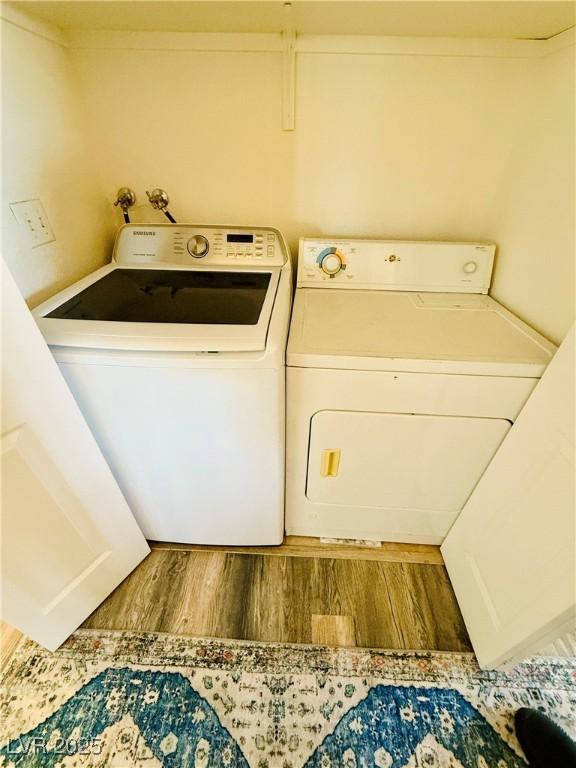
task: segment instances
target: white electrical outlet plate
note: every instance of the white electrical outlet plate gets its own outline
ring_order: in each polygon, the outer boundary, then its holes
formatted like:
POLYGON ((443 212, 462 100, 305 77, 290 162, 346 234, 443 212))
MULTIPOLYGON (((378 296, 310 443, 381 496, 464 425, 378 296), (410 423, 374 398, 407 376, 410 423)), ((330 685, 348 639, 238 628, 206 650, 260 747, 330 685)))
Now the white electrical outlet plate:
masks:
POLYGON ((16 219, 25 233, 29 243, 33 248, 56 240, 45 211, 39 198, 20 202, 11 203, 10 207, 16 219))

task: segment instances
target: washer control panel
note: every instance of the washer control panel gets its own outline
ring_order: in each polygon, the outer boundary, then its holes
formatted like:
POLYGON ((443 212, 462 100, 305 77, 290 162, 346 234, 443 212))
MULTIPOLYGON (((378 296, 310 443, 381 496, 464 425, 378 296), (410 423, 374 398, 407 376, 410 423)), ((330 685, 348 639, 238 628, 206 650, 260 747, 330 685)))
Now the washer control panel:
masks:
POLYGON ((165 263, 188 266, 227 266, 283 266, 288 257, 286 245, 281 235, 277 230, 266 228, 225 227, 169 224, 155 225, 130 225, 122 226, 118 233, 114 249, 114 260, 120 263, 133 264, 154 264, 165 263))
POLYGON ((424 242, 380 240, 301 238, 299 247, 297 287, 311 287, 386 290, 479 293, 488 293, 490 285, 496 246, 488 243, 424 242))

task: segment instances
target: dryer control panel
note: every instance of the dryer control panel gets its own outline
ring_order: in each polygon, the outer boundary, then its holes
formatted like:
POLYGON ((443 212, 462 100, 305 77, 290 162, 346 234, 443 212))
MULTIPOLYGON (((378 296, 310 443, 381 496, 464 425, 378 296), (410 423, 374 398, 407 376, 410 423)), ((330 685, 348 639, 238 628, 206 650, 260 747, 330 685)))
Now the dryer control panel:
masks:
POLYGON ((251 266, 283 266, 288 257, 287 248, 281 234, 276 229, 266 228, 227 227, 171 224, 140 225, 130 224, 120 228, 115 242, 113 258, 118 263, 138 265, 163 264, 179 265, 196 268, 221 266, 233 268, 251 266))
POLYGON ((437 242, 347 239, 301 238, 299 247, 297 286, 304 287, 412 291, 450 292, 487 294, 489 290, 496 246, 488 243, 437 242))

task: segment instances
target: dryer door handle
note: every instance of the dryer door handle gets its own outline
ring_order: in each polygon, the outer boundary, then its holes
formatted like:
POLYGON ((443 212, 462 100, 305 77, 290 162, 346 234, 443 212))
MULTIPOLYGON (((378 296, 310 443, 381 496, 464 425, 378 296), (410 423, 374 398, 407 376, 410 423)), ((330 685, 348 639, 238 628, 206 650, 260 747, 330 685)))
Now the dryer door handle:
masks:
POLYGON ((322 477, 335 477, 338 475, 340 462, 341 453, 340 449, 323 449, 321 456, 321 468, 320 472, 322 477))

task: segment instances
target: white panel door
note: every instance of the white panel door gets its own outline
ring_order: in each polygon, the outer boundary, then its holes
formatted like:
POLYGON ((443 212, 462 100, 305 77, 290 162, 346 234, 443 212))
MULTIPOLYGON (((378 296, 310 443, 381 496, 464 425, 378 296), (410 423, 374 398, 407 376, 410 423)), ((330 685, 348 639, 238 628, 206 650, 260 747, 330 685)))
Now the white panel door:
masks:
POLYGON ((3 366, 2 381, 2 618, 50 650, 56 649, 149 552, 149 547, 89 430, 8 270, 2 263, 3 366))
POLYGON ((480 665, 487 668, 513 663, 542 647, 573 627, 576 614, 576 569, 574 487, 574 333, 573 329, 556 354, 444 542, 442 553, 480 665))

